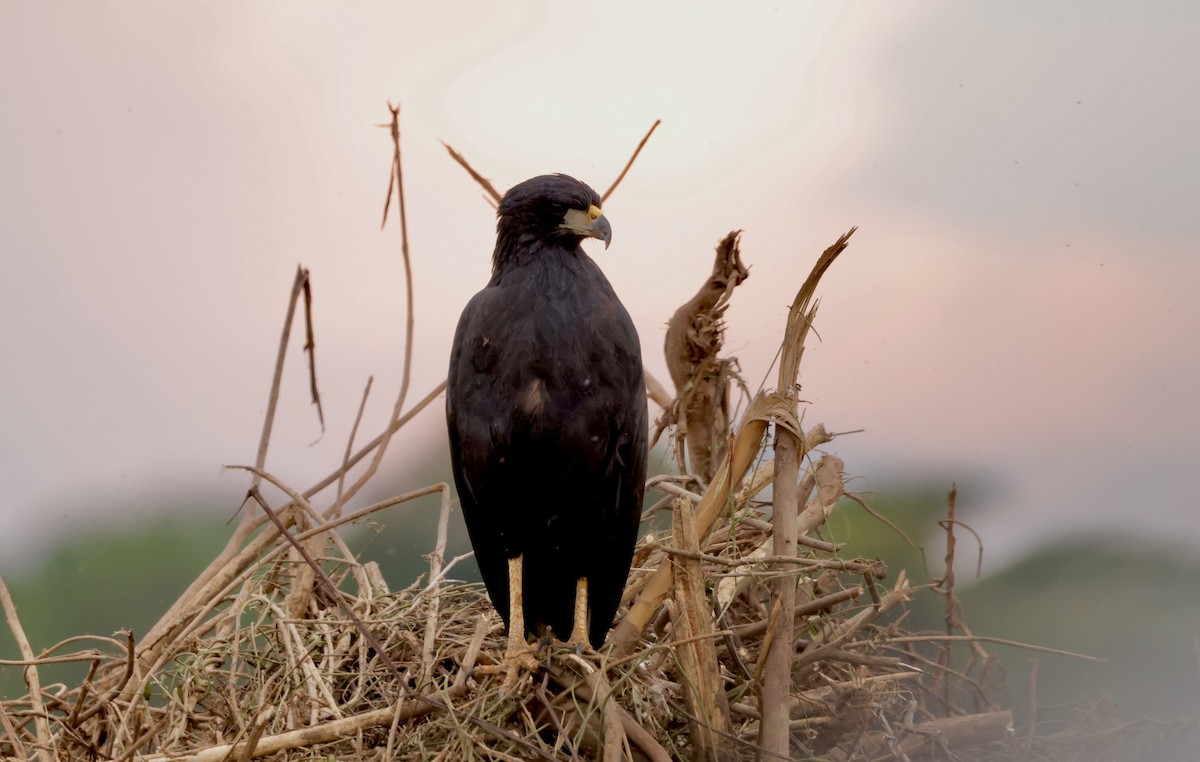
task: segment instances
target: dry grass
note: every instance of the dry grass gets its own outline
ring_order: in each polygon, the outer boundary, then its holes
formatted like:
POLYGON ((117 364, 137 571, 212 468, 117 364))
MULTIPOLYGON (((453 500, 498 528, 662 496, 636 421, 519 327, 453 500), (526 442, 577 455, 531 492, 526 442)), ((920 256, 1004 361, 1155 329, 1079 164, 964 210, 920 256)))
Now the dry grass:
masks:
MULTIPOLYGON (((603 654, 584 658, 563 650, 541 653, 544 670, 507 697, 498 696, 498 680, 473 677, 474 666, 496 661, 504 646, 500 622, 480 586, 453 581, 456 559, 443 559, 451 499, 446 484, 431 485, 348 514, 343 509, 372 475, 391 436, 440 394, 443 384, 406 409, 408 369, 393 414, 380 435, 357 450, 349 443, 343 461, 331 474, 305 490, 295 490, 263 470, 292 317, 310 274, 299 271, 281 343, 261 445, 241 523, 224 550, 141 640, 83 636, 34 652, 1 580, 0 599, 23 658, 4 663, 24 671, 28 694, 0 702, 0 757, 7 759, 199 760, 298 759, 820 759, 832 760, 1085 758, 1096 733, 1046 739, 1014 730, 1012 711, 996 706, 996 663, 960 620, 953 594, 953 514, 947 522, 947 576, 931 591, 946 596, 947 630, 936 636, 905 632, 903 611, 915 589, 904 572, 890 573, 881 562, 846 557, 819 534, 829 516, 845 503, 843 462, 817 449, 832 438, 820 425, 801 428, 794 388, 820 277, 846 247, 852 230, 826 251, 799 292, 784 331, 779 387, 756 395, 710 478, 656 478, 672 514, 671 531, 641 540, 622 613, 603 654), (392 592, 373 564, 360 564, 340 537, 341 526, 382 509, 433 492, 441 493, 441 521, 428 575, 405 589, 392 592), (79 685, 42 685, 37 667, 62 660, 90 665, 79 685), (270 506, 257 487, 268 480, 289 496, 285 504, 270 506), (347 489, 347 475, 368 456, 368 464, 347 489), (313 503, 336 483, 324 510, 313 503), (773 509, 758 498, 773 485, 773 509)), ((403 210, 398 111, 394 107, 392 195, 403 210)), ((707 342, 713 356, 689 359, 697 368, 715 360, 720 340, 707 342)), ((719 313, 699 322, 719 333, 719 313)), ((723 309, 728 294, 703 309, 723 309)), ((660 385, 655 400, 671 407, 660 385)), ((713 424, 691 421, 693 433, 713 424)))

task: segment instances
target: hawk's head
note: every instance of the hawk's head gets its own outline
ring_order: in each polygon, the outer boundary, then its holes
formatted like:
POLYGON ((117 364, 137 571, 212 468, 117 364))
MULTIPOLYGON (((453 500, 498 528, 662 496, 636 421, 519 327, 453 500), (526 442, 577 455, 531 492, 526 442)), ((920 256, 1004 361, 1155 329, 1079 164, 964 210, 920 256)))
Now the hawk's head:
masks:
POLYGON ((528 235, 548 242, 559 240, 575 245, 581 238, 590 237, 603 240, 607 249, 611 241, 612 233, 610 225, 600 209, 601 197, 589 186, 567 175, 554 174, 534 177, 511 188, 504 196, 497 209, 498 221, 497 229, 500 235, 528 235))

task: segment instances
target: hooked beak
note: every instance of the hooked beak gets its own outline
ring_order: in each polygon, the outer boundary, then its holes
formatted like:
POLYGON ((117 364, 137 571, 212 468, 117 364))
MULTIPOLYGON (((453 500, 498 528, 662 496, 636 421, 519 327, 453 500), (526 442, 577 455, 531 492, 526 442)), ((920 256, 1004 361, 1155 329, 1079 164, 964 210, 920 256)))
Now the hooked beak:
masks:
POLYGON ((612 238, 612 230, 609 222, 597 206, 593 205, 586 211, 575 209, 568 210, 560 227, 562 229, 567 230, 582 236, 596 238, 604 241, 606 250, 609 246, 612 238))

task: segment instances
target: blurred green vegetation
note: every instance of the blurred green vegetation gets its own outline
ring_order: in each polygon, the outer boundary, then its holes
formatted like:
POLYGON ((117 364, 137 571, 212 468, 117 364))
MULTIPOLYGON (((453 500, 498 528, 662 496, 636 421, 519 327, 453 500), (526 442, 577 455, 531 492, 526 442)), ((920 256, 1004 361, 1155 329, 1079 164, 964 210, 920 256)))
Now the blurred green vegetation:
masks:
MULTIPOLYGON (((1036 550, 1021 561, 974 580, 977 546, 968 533, 960 530, 956 571, 964 618, 975 634, 999 637, 1098 656, 1108 661, 1097 664, 988 644, 987 651, 1000 658, 1008 674, 1009 701, 1022 712, 1028 707, 1030 659, 1038 659, 1038 702, 1064 721, 1088 709, 1081 697, 1112 696, 1120 717, 1174 719, 1195 714, 1200 702, 1200 676, 1195 639, 1200 631, 1199 566, 1152 548, 1092 537, 1036 550)), ((40 565, 7 579, 28 637, 36 650, 81 633, 105 635, 126 627, 141 636, 217 553, 232 529, 222 518, 166 518, 119 527, 68 541, 40 565)), ((826 527, 826 538, 845 543, 844 556, 882 559, 889 566, 889 582, 904 567, 914 585, 928 582, 920 545, 935 577, 940 575, 945 535, 936 523, 945 514, 945 491, 928 488, 897 487, 867 496, 871 506, 915 541, 911 547, 897 533, 853 503, 845 501, 826 527)), ((425 556, 434 546, 439 498, 435 495, 384 511, 346 533, 352 547, 364 559, 378 562, 394 590, 410 583, 428 568, 425 556)), ((943 632, 943 599, 927 590, 915 597, 906 627, 916 631, 943 632)), ((469 542, 459 512, 454 511, 446 559, 469 551, 469 542)), ((0 696, 24 693, 19 669, 1 668, 0 696)), ((43 670, 43 682, 78 680, 83 670, 68 666, 43 670)), ((973 519, 970 490, 960 490, 958 518, 967 524, 973 519)), ((15 644, 6 628, 0 636, 0 658, 17 658, 15 644)), ((453 578, 478 579, 472 559, 455 567, 453 578)))
MULTIPOLYGON (((1007 674, 1008 700, 1024 717, 1029 708, 1032 659, 1037 661, 1036 691, 1041 721, 1070 723, 1091 712, 1097 700, 1110 698, 1120 718, 1197 719, 1200 702, 1200 625, 1200 564, 1147 544, 1098 535, 1084 535, 1067 542, 1033 549, 1029 555, 999 570, 989 566, 985 553, 982 578, 975 579, 979 547, 969 531, 958 529, 955 566, 956 590, 962 605, 962 617, 972 633, 1080 653, 1105 659, 1100 664, 988 643, 983 647, 1000 660, 1007 674)), ((846 544, 842 555, 883 559, 890 568, 889 582, 902 567, 916 585, 943 575, 946 533, 937 524, 945 516, 947 493, 926 488, 888 488, 867 499, 872 508, 906 533, 921 548, 908 546, 894 531, 852 503, 844 502, 829 524, 827 537, 846 544)), ((905 627, 920 632, 945 632, 945 599, 927 590, 915 597, 905 627)), ((973 508, 970 489, 959 489, 957 519, 969 526, 978 513, 973 508)))
MULTIPOLYGON (((93 532, 67 541, 39 565, 21 574, 6 577, 22 627, 35 653, 71 636, 86 634, 108 636, 120 629, 131 629, 137 634, 144 633, 187 587, 224 544, 230 531, 222 519, 190 520, 161 519, 143 523, 129 523, 105 532, 93 532)), ((81 665, 64 664, 41 667, 42 684, 78 681, 86 670, 81 665)), ((0 667, 0 696, 9 697, 25 693, 20 670, 0 667)), ((12 634, 6 626, 0 634, 0 658, 20 659, 12 634)), ((67 647, 67 651, 89 648, 99 644, 84 642, 67 647)))

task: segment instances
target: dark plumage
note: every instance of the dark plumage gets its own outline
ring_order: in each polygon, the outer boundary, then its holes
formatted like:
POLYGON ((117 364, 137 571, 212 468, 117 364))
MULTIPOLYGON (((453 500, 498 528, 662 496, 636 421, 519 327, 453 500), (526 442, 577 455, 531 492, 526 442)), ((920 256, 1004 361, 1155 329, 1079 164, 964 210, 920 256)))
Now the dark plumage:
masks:
POLYGON ((545 175, 528 180, 509 190, 500 203, 491 281, 467 305, 458 324, 451 355, 447 392, 447 414, 454 478, 478 564, 494 607, 510 625, 509 559, 522 558, 524 630, 509 637, 542 636, 548 627, 560 640, 572 632, 577 580, 587 578, 587 641, 599 649, 612 625, 629 571, 640 515, 646 466, 647 412, 638 336, 631 319, 598 266, 579 246, 583 237, 612 238, 595 190, 566 175, 545 175))

